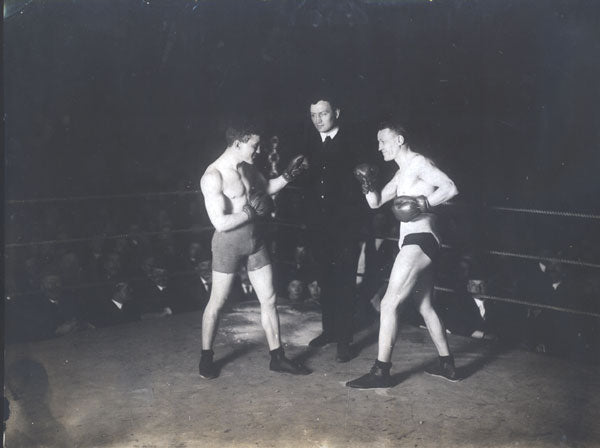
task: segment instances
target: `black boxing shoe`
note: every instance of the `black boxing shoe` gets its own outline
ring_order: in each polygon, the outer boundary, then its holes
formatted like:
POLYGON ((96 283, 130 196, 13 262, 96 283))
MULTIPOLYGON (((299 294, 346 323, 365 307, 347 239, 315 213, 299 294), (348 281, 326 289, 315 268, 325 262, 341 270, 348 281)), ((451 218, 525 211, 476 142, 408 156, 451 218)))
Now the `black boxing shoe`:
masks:
POLYGON ((199 364, 199 373, 202 378, 207 379, 213 379, 218 377, 218 371, 216 366, 213 361, 213 357, 214 353, 212 350, 202 350, 201 354, 201 358, 199 364))
POLYGON ((440 377, 452 382, 457 382, 461 380, 457 374, 457 371, 454 364, 454 359, 452 355, 447 356, 439 356, 436 363, 429 367, 425 369, 425 372, 430 375, 440 377))
POLYGON ((270 367, 269 365, 271 371, 283 373, 287 373, 295 375, 307 375, 311 373, 311 371, 301 364, 292 360, 288 359, 285 355, 282 347, 278 347, 280 348, 270 351, 271 356, 270 367))
POLYGON ((334 338, 328 334, 324 332, 318 336, 310 341, 308 345, 309 345, 309 347, 319 348, 324 346, 330 343, 335 342, 334 338))
POLYGON ((340 363, 344 363, 350 361, 352 358, 352 352, 350 346, 350 344, 345 342, 339 342, 337 345, 336 357, 336 361, 340 363))
POLYGON ((352 388, 363 389, 384 388, 388 388, 392 387, 392 380, 390 375, 390 371, 392 363, 390 362, 381 362, 377 359, 370 371, 370 372, 354 380, 347 382, 345 386, 352 388))

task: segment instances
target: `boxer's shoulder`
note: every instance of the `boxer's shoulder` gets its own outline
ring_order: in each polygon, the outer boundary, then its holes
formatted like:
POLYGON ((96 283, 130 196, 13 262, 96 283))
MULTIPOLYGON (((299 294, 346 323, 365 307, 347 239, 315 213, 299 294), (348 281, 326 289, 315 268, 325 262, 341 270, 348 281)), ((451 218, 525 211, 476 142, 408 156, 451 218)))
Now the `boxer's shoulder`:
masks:
POLYGON ((430 159, 423 155, 418 153, 415 153, 412 160, 411 159, 410 165, 416 170, 428 169, 429 168, 435 165, 434 164, 430 159))
POLYGON ((204 193, 211 193, 218 192, 223 190, 223 178, 222 174, 216 166, 210 165, 206 170, 201 179, 201 188, 204 193))

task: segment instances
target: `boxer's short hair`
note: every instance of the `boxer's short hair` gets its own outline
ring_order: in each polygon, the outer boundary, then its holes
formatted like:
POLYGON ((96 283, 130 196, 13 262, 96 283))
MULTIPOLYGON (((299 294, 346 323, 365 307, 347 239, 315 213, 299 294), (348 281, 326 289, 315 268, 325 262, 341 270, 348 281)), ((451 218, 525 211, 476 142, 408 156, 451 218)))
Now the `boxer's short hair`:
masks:
POLYGON ((238 121, 231 121, 228 125, 225 131, 226 145, 230 146, 237 140, 241 142, 246 142, 250 139, 252 135, 260 135, 259 127, 256 123, 244 120, 240 120, 238 121))
POLYGON ((379 123, 378 128, 377 126, 378 132, 385 129, 389 129, 399 135, 403 135, 405 142, 408 142, 410 138, 410 132, 404 123, 399 120, 389 119, 390 120, 385 120, 379 123))

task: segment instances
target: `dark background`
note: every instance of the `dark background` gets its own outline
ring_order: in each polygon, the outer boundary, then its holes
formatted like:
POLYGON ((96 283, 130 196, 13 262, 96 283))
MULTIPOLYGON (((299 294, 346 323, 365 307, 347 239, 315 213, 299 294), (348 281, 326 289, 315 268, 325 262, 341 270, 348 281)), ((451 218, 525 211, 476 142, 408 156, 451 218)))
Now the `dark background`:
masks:
MULTIPOLYGON (((301 149, 302 135, 312 130, 308 114, 307 95, 320 84, 333 85, 340 96, 344 120, 362 131, 371 143, 364 154, 376 152, 376 121, 390 113, 404 117, 418 134, 421 149, 455 180, 461 192, 460 201, 477 207, 484 204, 586 212, 598 212, 600 116, 600 6, 597 2, 573 0, 499 1, 406 1, 312 0, 300 1, 104 0, 5 2, 4 51, 6 199, 178 190, 184 181, 196 188, 203 168, 223 150, 222 122, 233 113, 260 116, 268 135, 278 134, 287 153, 301 149)), ((572 224, 547 220, 530 224, 549 239, 572 224)))

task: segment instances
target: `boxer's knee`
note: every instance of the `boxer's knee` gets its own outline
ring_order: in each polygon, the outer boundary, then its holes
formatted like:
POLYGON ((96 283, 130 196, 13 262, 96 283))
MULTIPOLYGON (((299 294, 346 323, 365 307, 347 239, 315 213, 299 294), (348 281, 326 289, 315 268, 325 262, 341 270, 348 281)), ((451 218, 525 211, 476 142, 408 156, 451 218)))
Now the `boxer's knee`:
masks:
POLYGON ((419 312, 423 318, 427 321, 429 319, 433 318, 437 318, 437 314, 435 310, 432 305, 430 300, 422 300, 418 307, 419 312))
POLYGON ((217 317, 223 308, 226 301, 226 297, 211 296, 205 308, 204 316, 217 317))
POLYGON ((382 317, 386 317, 395 316, 398 308, 401 302, 396 296, 392 295, 385 295, 380 304, 380 312, 382 317))
POLYGON ((276 295, 274 292, 268 295, 267 295, 259 300, 262 308, 274 308, 276 303, 276 295))

